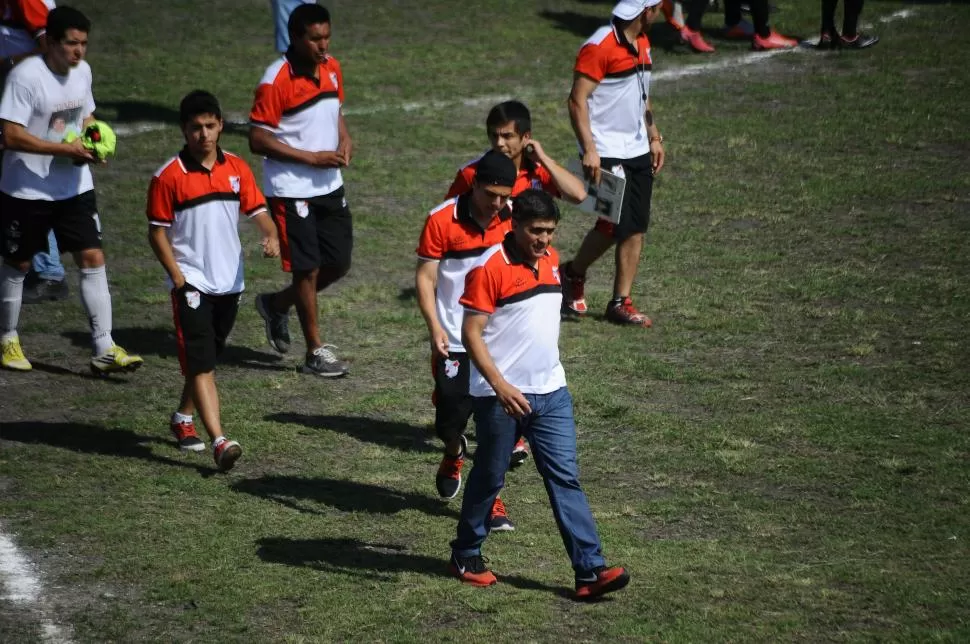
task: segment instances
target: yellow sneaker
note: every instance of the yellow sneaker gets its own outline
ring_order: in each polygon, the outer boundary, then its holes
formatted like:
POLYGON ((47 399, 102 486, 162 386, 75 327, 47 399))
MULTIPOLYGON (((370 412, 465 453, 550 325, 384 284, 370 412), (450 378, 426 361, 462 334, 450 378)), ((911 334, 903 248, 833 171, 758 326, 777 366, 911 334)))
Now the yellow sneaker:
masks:
POLYGON ((30 371, 32 367, 31 363, 27 360, 23 352, 18 338, 2 341, 2 364, 3 368, 20 371, 30 371))
POLYGON ((113 345, 108 351, 101 355, 92 358, 90 365, 91 371, 98 375, 105 375, 113 373, 130 372, 137 370, 143 364, 143 360, 140 356, 134 355, 129 355, 124 349, 117 345, 113 345))

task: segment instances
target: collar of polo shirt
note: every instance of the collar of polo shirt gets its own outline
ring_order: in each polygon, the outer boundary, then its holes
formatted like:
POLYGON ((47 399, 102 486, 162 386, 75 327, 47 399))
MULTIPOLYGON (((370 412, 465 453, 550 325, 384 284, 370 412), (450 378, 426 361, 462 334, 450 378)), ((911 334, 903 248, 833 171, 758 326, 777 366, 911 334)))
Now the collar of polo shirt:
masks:
POLYGON ((307 61, 302 59, 296 52, 292 44, 284 55, 291 69, 295 75, 304 77, 319 83, 320 79, 315 76, 319 63, 315 61, 307 61))
MULTIPOLYGON (((210 170, 205 167, 191 155, 186 144, 178 154, 183 166, 187 172, 199 172, 210 173, 210 170)), ((226 160, 225 155, 221 148, 217 146, 217 153, 216 164, 223 164, 226 160)))

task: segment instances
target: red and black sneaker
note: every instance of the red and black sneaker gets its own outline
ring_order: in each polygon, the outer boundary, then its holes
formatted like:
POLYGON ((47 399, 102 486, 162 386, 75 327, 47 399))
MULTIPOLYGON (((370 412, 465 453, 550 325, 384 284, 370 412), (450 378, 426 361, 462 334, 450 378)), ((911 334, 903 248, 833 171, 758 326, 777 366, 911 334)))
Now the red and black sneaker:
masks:
POLYGON ((496 497, 491 510, 489 518, 489 530, 494 532, 499 531, 515 531, 515 526, 508 516, 504 503, 499 497, 496 497))
POLYGON ((178 445, 180 451, 192 451, 197 452, 204 451, 205 445, 199 436, 192 421, 182 422, 176 421, 173 415, 170 425, 170 430, 178 445))
POLYGON ((516 443, 513 449, 510 461, 510 466, 517 467, 527 460, 529 456, 529 448, 528 444, 523 437, 520 437, 516 443))
POLYGON ((460 490, 462 481, 461 473, 467 448, 467 439, 461 435, 461 453, 457 456, 452 456, 448 454, 444 454, 440 463, 436 476, 436 487, 440 497, 447 499, 451 499, 456 497, 460 490))
POLYGON ((236 441, 230 440, 224 440, 213 446, 213 455, 215 462, 220 470, 224 472, 232 469, 235 463, 242 455, 242 448, 236 441))
POLYGON ((568 262, 560 267, 559 274, 562 285, 563 297, 561 311, 561 318, 566 319, 574 319, 584 316, 588 311, 585 299, 585 277, 577 276, 570 272, 572 263, 568 262))
POLYGON ((625 587, 630 582, 630 574, 622 567, 618 566, 612 567, 600 566, 584 573, 575 575, 575 598, 579 600, 585 600, 597 598, 605 594, 619 590, 625 587))
POLYGON ((453 553, 449 565, 450 572, 461 581, 471 585, 484 587, 493 585, 497 583, 497 578, 486 566, 487 560, 480 555, 464 557, 459 557, 453 553))
POLYGON ((638 311, 632 302, 631 298, 628 296, 619 301, 612 301, 608 304, 605 317, 609 321, 616 324, 631 326, 637 326, 648 328, 652 326, 652 320, 646 315, 638 311))

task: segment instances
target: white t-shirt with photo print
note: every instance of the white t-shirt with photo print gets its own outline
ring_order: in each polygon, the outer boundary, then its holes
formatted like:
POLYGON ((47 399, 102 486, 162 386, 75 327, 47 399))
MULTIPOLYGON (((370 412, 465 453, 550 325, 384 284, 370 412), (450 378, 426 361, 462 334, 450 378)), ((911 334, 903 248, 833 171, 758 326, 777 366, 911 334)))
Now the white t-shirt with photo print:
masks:
MULTIPOLYGON (((83 120, 94 112, 95 105, 91 89, 92 83, 91 69, 87 62, 82 61, 64 76, 54 74, 39 54, 26 59, 12 69, 7 79, 0 105, 0 119, 24 126, 28 133, 38 138, 53 142, 61 142, 69 132, 81 133, 83 120)), ((76 165, 70 158, 7 150, 3 154, 2 176, 0 176, 0 191, 12 197, 31 200, 58 201, 68 199, 93 189, 93 178, 88 164, 76 165)))

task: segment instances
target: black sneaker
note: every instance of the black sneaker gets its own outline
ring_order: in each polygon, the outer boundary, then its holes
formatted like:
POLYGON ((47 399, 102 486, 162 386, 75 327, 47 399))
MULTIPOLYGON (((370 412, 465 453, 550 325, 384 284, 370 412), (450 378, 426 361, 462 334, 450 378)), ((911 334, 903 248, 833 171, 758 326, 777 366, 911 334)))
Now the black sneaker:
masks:
POLYGON ((847 38, 844 34, 841 38, 841 47, 845 49, 862 49, 870 47, 879 42, 879 37, 869 34, 859 33, 853 38, 847 38))
POLYGON ((69 289, 65 280, 53 280, 38 278, 29 280, 24 286, 22 300, 23 304, 33 304, 51 301, 57 301, 66 299, 69 295, 69 289))
POLYGON ((330 344, 325 344, 307 355, 305 365, 300 369, 303 373, 316 375, 324 377, 340 377, 346 375, 349 371, 349 365, 344 361, 338 359, 332 350, 338 348, 330 344))
POLYGON ((460 436, 461 450, 459 456, 452 456, 446 453, 443 456, 436 475, 436 486, 439 496, 446 499, 450 499, 455 498, 460 490, 462 482, 462 478, 461 473, 467 450, 467 440, 464 436, 460 436))
POLYGON ((255 304, 257 311, 264 321, 267 340, 271 347, 279 353, 287 353, 290 346, 290 338, 288 324, 289 314, 275 312, 270 305, 271 293, 256 295, 255 304))
POLYGON ((497 579, 493 573, 489 570, 486 564, 486 559, 480 555, 465 557, 458 557, 453 553, 449 565, 450 572, 461 581, 476 586, 490 586, 497 583, 497 579))

